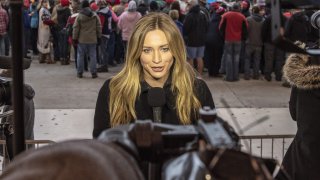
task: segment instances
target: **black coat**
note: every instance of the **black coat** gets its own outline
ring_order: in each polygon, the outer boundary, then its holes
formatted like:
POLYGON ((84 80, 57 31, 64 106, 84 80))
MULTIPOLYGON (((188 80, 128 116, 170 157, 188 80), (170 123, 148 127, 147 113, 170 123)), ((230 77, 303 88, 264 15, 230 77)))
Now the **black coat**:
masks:
MULTIPOLYGON (((291 55, 288 59, 286 64, 284 67, 284 72, 286 77, 293 86, 289 104, 291 117, 297 122, 297 133, 284 158, 283 165, 286 170, 293 180, 313 180, 320 179, 320 105, 320 63, 310 68, 309 62, 300 57, 307 57, 300 55, 291 55)), ((278 174, 279 180, 283 174, 278 174)))
POLYGON ((219 31, 219 26, 221 19, 221 15, 217 14, 214 14, 212 17, 210 22, 209 23, 208 30, 206 36, 206 43, 211 44, 214 46, 224 46, 224 38, 223 34, 219 31))
POLYGON ((205 45, 206 31, 207 33, 208 26, 208 22, 206 17, 205 14, 200 11, 200 7, 201 6, 197 5, 193 7, 192 7, 189 12, 186 16, 184 20, 183 25, 184 29, 183 30, 186 43, 187 46, 194 47, 200 47, 205 45))
MULTIPOLYGON (((104 84, 100 90, 97 100, 95 111, 94 120, 94 125, 93 136, 94 138, 98 137, 103 130, 110 128, 109 98, 109 88, 110 78, 104 84)), ((162 122, 169 124, 180 124, 179 118, 176 113, 175 102, 176 97, 170 89, 171 85, 170 79, 165 84, 163 88, 165 92, 166 98, 166 103, 162 109, 162 122)), ((142 120, 147 120, 153 119, 153 113, 152 108, 148 104, 148 90, 152 87, 147 84, 144 80, 141 84, 141 92, 140 97, 136 100, 135 104, 135 108, 137 117, 137 119, 142 120)), ((210 90, 204 81, 197 78, 194 85, 195 89, 196 95, 202 106, 209 106, 213 109, 215 107, 210 90)), ((191 123, 196 123, 196 119, 191 119, 191 123)), ((134 120, 131 121, 134 122, 134 120)))
POLYGON ((284 36, 293 42, 297 41, 301 41, 306 43, 307 41, 308 36, 307 35, 310 31, 311 33, 311 24, 309 21, 308 16, 304 13, 306 12, 300 12, 293 14, 288 21, 285 28, 285 32, 284 36))

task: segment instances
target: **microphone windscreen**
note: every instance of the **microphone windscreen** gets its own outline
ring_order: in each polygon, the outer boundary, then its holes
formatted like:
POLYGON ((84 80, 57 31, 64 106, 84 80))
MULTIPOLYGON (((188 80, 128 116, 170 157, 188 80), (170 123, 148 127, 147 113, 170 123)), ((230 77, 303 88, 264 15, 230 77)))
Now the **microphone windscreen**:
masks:
POLYGON ((164 92, 163 88, 158 87, 154 87, 154 88, 149 89, 148 94, 148 102, 149 106, 154 107, 162 107, 166 102, 165 96, 165 92, 164 92))

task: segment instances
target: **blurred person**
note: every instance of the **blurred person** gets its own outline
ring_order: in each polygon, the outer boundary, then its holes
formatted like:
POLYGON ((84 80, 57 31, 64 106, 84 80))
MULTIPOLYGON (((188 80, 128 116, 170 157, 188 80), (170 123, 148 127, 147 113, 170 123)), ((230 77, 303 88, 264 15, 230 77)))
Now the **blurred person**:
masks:
POLYGON ((182 36, 183 34, 183 23, 178 20, 179 18, 179 12, 176 10, 170 10, 169 13, 169 15, 176 24, 179 29, 181 33, 182 36))
POLYGON ((50 27, 52 38, 51 36, 53 54, 53 58, 55 62, 60 60, 59 36, 59 32, 60 30, 58 25, 57 10, 58 6, 60 6, 60 0, 48 0, 49 2, 49 11, 51 14, 51 19, 53 22, 53 23, 50 27))
POLYGON ((39 9, 37 8, 38 2, 37 0, 31 0, 31 3, 29 9, 29 13, 30 19, 31 35, 30 33, 31 46, 33 53, 33 55, 38 55, 37 42, 38 35, 39 17, 39 9))
POLYGON ((136 24, 141 17, 142 17, 140 13, 136 11, 136 2, 134 1, 130 1, 128 6, 128 10, 126 12, 122 13, 120 17, 119 16, 118 26, 121 31, 122 35, 122 39, 124 50, 125 53, 127 49, 127 44, 130 37, 136 24))
MULTIPOLYGON (((241 47, 239 59, 239 71, 240 73, 244 73, 246 56, 246 40, 244 39, 242 39, 241 43, 241 47)), ((242 0, 240 4, 241 8, 241 12, 246 18, 250 16, 251 15, 250 12, 250 1, 248 0, 242 0)))
MULTIPOLYGON (((114 58, 117 63, 119 64, 124 62, 124 49, 122 41, 121 31, 120 30, 117 25, 117 27, 115 33, 115 58, 114 58)), ((119 5, 115 5, 113 8, 114 14, 118 17, 124 12, 128 4, 128 0, 121 0, 119 5)), ((137 10, 138 12, 138 7, 137 10)))
POLYGON ((179 21, 183 23, 184 22, 185 14, 182 13, 182 10, 181 10, 179 1, 175 1, 171 3, 170 9, 173 10, 177 10, 179 13, 179 21))
POLYGON ((205 47, 205 40, 208 27, 208 22, 206 16, 201 12, 201 8, 200 7, 195 0, 192 0, 189 5, 189 11, 186 16, 183 23, 183 31, 185 38, 185 42, 187 47, 187 51, 188 61, 191 65, 194 65, 194 59, 196 59, 197 66, 197 70, 200 75, 201 76, 203 72, 204 64, 203 59, 205 47))
POLYGON ((55 26, 55 30, 57 31, 58 35, 58 42, 59 56, 61 65, 66 65, 70 64, 69 50, 68 43, 68 35, 65 27, 66 27, 68 19, 71 15, 71 11, 69 7, 69 0, 60 0, 60 4, 58 4, 56 8, 57 14, 57 22, 55 26))
POLYGON ((149 12, 160 12, 160 8, 158 3, 156 2, 158 1, 152 0, 149 5, 149 12))
POLYGON ((149 9, 148 5, 145 4, 144 1, 141 0, 138 4, 137 11, 138 12, 143 16, 149 13, 149 9))
POLYGON ((225 43, 224 48, 224 61, 225 61, 222 68, 226 70, 226 75, 225 80, 228 81, 238 81, 239 79, 239 61, 241 45, 241 40, 242 42, 245 38, 246 40, 247 26, 247 21, 245 17, 240 13, 240 3, 236 3, 232 5, 232 10, 224 14, 220 23, 219 28, 221 32, 224 36, 225 43))
POLYGON ((173 0, 165 0, 166 3, 164 8, 162 10, 163 13, 169 14, 169 12, 171 8, 170 9, 171 4, 175 1, 173 0))
POLYGON ((249 0, 244 0, 242 1, 241 2, 241 12, 246 18, 250 16, 251 15, 250 10, 250 5, 251 7, 250 2, 249 0))
POLYGON ((29 1, 25 1, 23 7, 23 48, 23 54, 24 58, 28 59, 32 59, 30 58, 32 57, 28 56, 28 52, 30 47, 30 33, 31 29, 30 22, 31 24, 31 19, 29 15, 29 5, 30 5, 29 1))
POLYGON ((5 56, 9 56, 10 49, 11 43, 10 41, 11 37, 10 25, 11 19, 10 15, 11 10, 9 10, 9 0, 3 0, 5 1, 1 3, 2 8, 6 11, 9 17, 8 20, 9 22, 7 26, 7 33, 4 37, 5 49, 5 56))
POLYGON ((110 36, 112 29, 111 25, 112 21, 112 13, 108 6, 107 2, 104 0, 100 0, 99 2, 98 0, 99 9, 97 13, 99 17, 101 23, 102 33, 100 47, 100 56, 99 61, 98 63, 100 67, 98 67, 97 71, 100 72, 108 72, 108 54, 107 47, 108 41, 110 38, 110 36))
MULTIPOLYGON (((77 58, 78 60, 77 51, 78 51, 77 44, 72 41, 73 26, 77 17, 79 14, 79 6, 76 4, 75 6, 71 5, 72 7, 72 15, 68 18, 66 28, 67 26, 68 34, 68 41, 69 45, 73 47, 74 51, 74 54, 75 66, 77 69, 77 58)), ((88 68, 86 67, 87 65, 87 61, 85 61, 84 69, 88 68)))
POLYGON ((6 10, 2 8, 2 4, 3 4, 1 1, 0 8, 0 55, 5 55, 5 36, 6 36, 8 32, 7 30, 9 29, 7 29, 9 22, 9 18, 8 14, 6 10))
POLYGON ((137 23, 128 42, 128 49, 124 68, 118 74, 106 81, 100 90, 98 95, 94 118, 94 124, 93 137, 96 139, 103 130, 122 124, 127 124, 138 120, 153 119, 152 109, 147 103, 148 90, 153 87, 160 87, 164 89, 166 99, 166 103, 162 109, 162 123, 177 124, 190 124, 197 123, 199 108, 203 106, 209 106, 214 109, 214 104, 211 93, 205 82, 203 80, 196 78, 196 74, 191 66, 186 61, 186 51, 182 37, 176 25, 169 16, 163 13, 150 13, 141 18, 137 23))
POLYGON ((207 0, 200 0, 198 1, 200 8, 201 12, 204 13, 208 22, 210 21, 210 13, 208 8, 207 7, 207 0))
MULTIPOLYGON (((287 151, 282 162, 283 167, 292 180, 299 180, 303 179, 314 180, 320 178, 319 164, 320 160, 320 140, 319 142, 320 133, 319 129, 320 123, 319 119, 320 113, 319 109, 320 105, 320 62, 319 57, 311 57, 307 55, 299 54, 291 54, 286 61, 283 70, 285 78, 292 86, 289 104, 290 115, 297 124, 297 131, 295 137, 287 151)), ((285 178, 284 173, 279 173, 276 178, 280 180, 285 178)))
POLYGON ((90 57, 90 71, 93 78, 97 78, 97 70, 96 66, 97 62, 96 53, 96 47, 100 40, 101 36, 101 24, 99 18, 96 13, 95 13, 90 9, 88 0, 84 0, 81 5, 81 9, 77 17, 73 26, 73 31, 72 35, 73 43, 78 46, 77 72, 77 77, 82 78, 83 76, 85 56, 90 57))
POLYGON ((260 8, 257 6, 253 6, 252 11, 252 15, 248 17, 247 16, 248 26, 248 37, 246 41, 246 56, 244 66, 244 79, 248 81, 251 77, 251 63, 253 72, 252 78, 257 80, 260 76, 260 71, 259 73, 260 67, 261 55, 263 43, 262 40, 262 27, 264 19, 259 13, 260 13, 260 8), (252 59, 252 64, 251 62, 252 59))
POLYGON ((51 26, 55 23, 51 20, 51 14, 49 11, 49 4, 48 0, 42 0, 39 5, 41 8, 39 12, 39 18, 38 39, 37 46, 39 53, 39 63, 43 63, 52 64, 56 62, 52 60, 51 55, 51 50, 50 39, 51 35, 50 26, 51 26))
MULTIPOLYGON (((272 16, 270 10, 266 10, 268 11, 266 15, 265 21, 263 22, 262 31, 261 36, 262 34, 262 38, 264 45, 264 76, 265 80, 270 81, 272 80, 272 74, 274 71, 276 81, 282 81, 282 69, 285 62, 285 52, 273 45, 272 40, 271 22, 272 16)), ((281 24, 284 25, 286 20, 285 16, 281 16, 281 24)))
POLYGON ((219 30, 219 25, 221 20, 221 16, 224 14, 225 10, 223 7, 219 7, 216 11, 214 15, 209 23, 208 30, 206 36, 206 41, 205 48, 204 59, 207 63, 208 73, 209 77, 222 77, 219 73, 219 69, 221 65, 221 61, 223 53, 224 39, 223 35, 219 30))

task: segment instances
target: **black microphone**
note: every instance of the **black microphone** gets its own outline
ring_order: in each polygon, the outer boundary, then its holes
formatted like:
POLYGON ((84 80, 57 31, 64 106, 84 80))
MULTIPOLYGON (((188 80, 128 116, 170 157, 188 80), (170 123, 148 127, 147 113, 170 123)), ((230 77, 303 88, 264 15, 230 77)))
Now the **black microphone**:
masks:
POLYGON ((156 87, 154 88, 149 89, 148 94, 148 103, 153 109, 153 121, 157 123, 161 123, 162 117, 161 118, 162 110, 162 106, 166 103, 165 94, 165 93, 163 89, 164 88, 156 87))

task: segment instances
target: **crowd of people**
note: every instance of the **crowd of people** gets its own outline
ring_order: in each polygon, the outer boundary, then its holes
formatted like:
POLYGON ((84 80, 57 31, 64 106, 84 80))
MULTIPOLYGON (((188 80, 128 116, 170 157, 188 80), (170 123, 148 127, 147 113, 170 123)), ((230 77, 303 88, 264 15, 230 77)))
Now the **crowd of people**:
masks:
MULTIPOLYGON (((85 0, 81 1, 77 0, 24 0, 24 41, 25 47, 24 58, 30 58, 28 54, 29 50, 39 57, 39 63, 51 64, 60 61, 61 65, 70 65, 70 59, 74 59, 77 71, 77 77, 82 78, 84 71, 90 70, 92 78, 96 78, 98 72, 108 72, 108 69, 124 62, 128 40, 137 21, 143 16, 149 13, 158 12, 169 14, 179 29, 184 40, 187 51, 187 61, 197 69, 200 77, 207 70, 209 77, 219 78, 223 77, 227 81, 238 81, 242 73, 245 80, 255 80, 264 79, 271 82, 273 72, 276 81, 283 81, 282 70, 287 54, 272 44, 271 31, 271 15, 270 8, 263 3, 254 4, 248 0, 239 0, 231 5, 221 2, 214 2, 209 4, 206 0, 154 0, 150 1, 134 0, 85 0), (74 57, 70 57, 71 47, 74 51, 74 57)), ((10 32, 9 27, 8 5, 3 2, 0 11, 0 54, 9 55, 9 37, 10 32)), ((302 14, 296 11, 294 12, 285 12, 283 18, 283 26, 287 27, 285 31, 293 41, 298 40, 305 40, 292 35, 292 25, 287 25, 292 14, 302 14)), ((312 25, 302 26, 298 29, 310 28, 312 25)))

